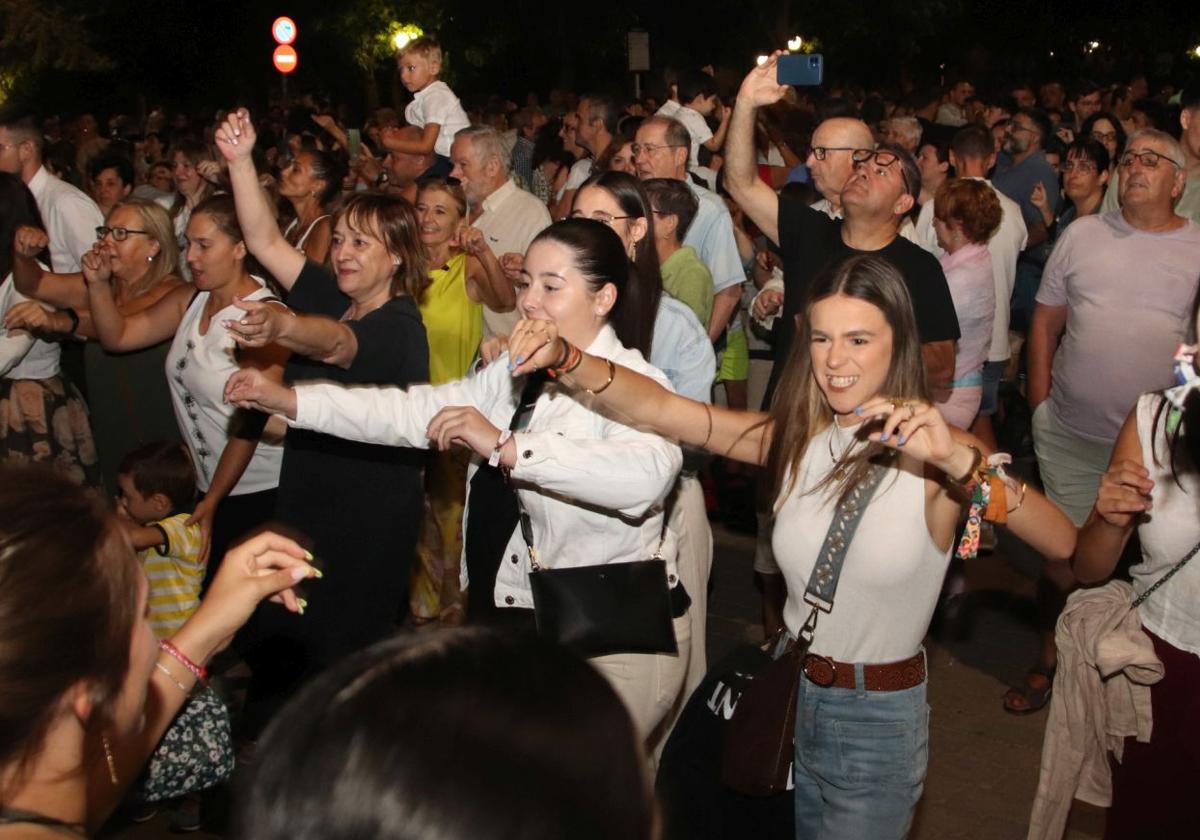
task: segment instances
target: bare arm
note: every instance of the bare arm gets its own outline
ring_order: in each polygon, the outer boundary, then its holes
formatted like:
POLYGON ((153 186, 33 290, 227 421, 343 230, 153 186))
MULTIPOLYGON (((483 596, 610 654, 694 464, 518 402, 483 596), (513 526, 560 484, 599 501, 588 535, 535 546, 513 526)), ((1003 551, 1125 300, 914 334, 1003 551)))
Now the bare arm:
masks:
POLYGON ((1051 385, 1051 373, 1052 361, 1067 320, 1067 306, 1053 306, 1037 303, 1032 316, 1029 332, 1028 347, 1028 400, 1031 408, 1035 409, 1049 397, 1051 385))
POLYGON ((400 129, 385 129, 381 135, 382 145, 390 152, 418 155, 432 154, 440 131, 440 125, 436 123, 428 123, 423 127, 421 139, 405 140, 400 136, 400 129))
POLYGON ((179 286, 152 306, 128 317, 122 315, 116 306, 107 274, 107 263, 90 251, 83 259, 88 296, 88 304, 93 328, 103 347, 111 352, 126 352, 152 346, 166 340, 175 334, 194 292, 190 286, 179 286))
POLYGON ((710 151, 714 152, 718 152, 725 143, 730 122, 731 114, 731 109, 722 103, 721 106, 721 117, 718 128, 711 138, 703 143, 702 145, 710 151))
POLYGON ((47 234, 39 228, 22 226, 15 231, 13 247, 12 270, 15 287, 22 295, 41 301, 57 308, 81 308, 87 306, 87 294, 82 274, 57 274, 45 269, 37 262, 36 257, 48 244, 47 234))
POLYGON ((708 330, 710 341, 714 342, 721 336, 732 319, 740 302, 742 289, 740 284, 723 290, 715 295, 708 330))
POLYGON ((729 123, 726 141, 725 182, 730 193, 747 214, 770 240, 778 244, 778 198, 771 187, 758 178, 755 160, 754 131, 757 108, 779 101, 788 88, 774 81, 779 52, 766 62, 750 71, 743 82, 738 94, 729 123))
POLYGON ((305 256, 289 244, 279 230, 265 193, 259 182, 251 156, 256 137, 255 129, 246 110, 240 109, 230 113, 225 122, 218 128, 215 136, 216 146, 228 162, 228 170, 239 221, 247 248, 270 274, 286 289, 291 289, 305 264, 305 256))
POLYGON ((495 312, 509 312, 515 308, 516 296, 514 284, 506 275, 503 268, 481 232, 477 228, 469 227, 463 232, 463 247, 468 252, 467 269, 467 292, 471 300, 482 303, 495 312))
POLYGON ((1142 450, 1138 435, 1135 407, 1124 423, 1110 458, 1109 468, 1101 480, 1096 503, 1087 521, 1080 530, 1078 544, 1072 563, 1072 570, 1082 583, 1099 583, 1111 576, 1130 537, 1141 519, 1151 508, 1151 495, 1154 485, 1144 464, 1142 450))
POLYGON ((272 317, 279 319, 281 326, 276 342, 281 346, 296 353, 325 363, 347 369, 357 356, 358 345, 355 333, 347 324, 326 317, 313 315, 291 315, 275 310, 272 317))
MULTIPOLYGON (((673 393, 648 377, 604 359, 582 353, 580 364, 571 373, 559 378, 569 387, 595 392, 594 405, 622 423, 638 429, 648 430, 688 445, 751 464, 764 464, 770 443, 770 419, 768 414, 731 410, 694 401, 673 393)), ((552 366, 561 360, 565 342, 558 339, 554 325, 547 322, 521 321, 514 330, 510 343, 510 358, 522 361, 513 372, 515 376, 552 366)))

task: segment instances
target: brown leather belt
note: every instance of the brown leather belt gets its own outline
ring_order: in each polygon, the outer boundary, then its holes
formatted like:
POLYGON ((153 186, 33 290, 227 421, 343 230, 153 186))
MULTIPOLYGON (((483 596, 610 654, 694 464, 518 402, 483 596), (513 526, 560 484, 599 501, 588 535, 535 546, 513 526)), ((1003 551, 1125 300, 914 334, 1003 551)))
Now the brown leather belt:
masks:
MULTIPOLYGON (((919 685, 926 680, 926 666, 923 652, 908 659, 892 663, 863 665, 864 689, 868 691, 900 691, 919 685)), ((809 680, 818 686, 856 689, 855 664, 836 662, 826 657, 810 653, 804 657, 803 670, 809 680)))

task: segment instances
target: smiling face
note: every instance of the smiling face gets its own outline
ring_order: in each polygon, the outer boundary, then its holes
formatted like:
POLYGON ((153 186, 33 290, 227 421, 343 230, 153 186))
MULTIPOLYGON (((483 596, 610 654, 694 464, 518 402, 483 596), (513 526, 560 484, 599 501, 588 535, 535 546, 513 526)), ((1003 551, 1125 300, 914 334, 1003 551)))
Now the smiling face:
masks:
POLYGON ((632 248, 645 237, 648 227, 645 218, 630 219, 621 217, 629 215, 621 206, 609 191, 597 185, 590 185, 581 189, 575 199, 571 213, 571 218, 589 218, 607 225, 618 234, 627 253, 632 253, 632 248))
POLYGON ((526 253, 520 279, 517 284, 517 306, 523 317, 530 319, 548 320, 556 324, 559 334, 568 341, 580 347, 588 347, 604 323, 616 299, 616 288, 611 284, 606 284, 597 291, 592 290, 587 280, 577 267, 574 252, 568 247, 554 240, 544 239, 535 242, 526 253))
POLYGON ((438 248, 450 241, 460 232, 463 224, 463 215, 455 199, 443 189, 427 188, 420 191, 415 208, 418 220, 421 241, 428 248, 438 248))
POLYGON ((637 176, 637 171, 634 162, 634 157, 632 151, 632 143, 627 142, 621 145, 613 155, 608 166, 611 171, 618 171, 637 176))
POLYGON ((893 351, 893 332, 882 311, 871 303, 838 293, 811 304, 809 311, 812 375, 835 415, 851 415, 854 409, 881 393, 890 369, 893 351))
POLYGON ((202 179, 196 169, 195 165, 185 153, 177 150, 172 157, 173 168, 172 172, 176 187, 184 196, 191 196, 198 192, 202 184, 202 179))
POLYGON ((377 230, 357 219, 353 225, 346 214, 342 214, 333 232, 330 257, 337 277, 338 288, 346 295, 357 301, 366 301, 387 293, 399 262, 388 250, 377 230))

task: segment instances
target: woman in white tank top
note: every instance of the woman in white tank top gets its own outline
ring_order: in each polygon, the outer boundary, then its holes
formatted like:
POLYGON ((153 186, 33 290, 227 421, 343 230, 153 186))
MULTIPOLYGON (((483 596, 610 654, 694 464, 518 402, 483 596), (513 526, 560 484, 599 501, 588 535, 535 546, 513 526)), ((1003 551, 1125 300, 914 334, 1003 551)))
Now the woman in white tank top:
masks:
POLYGON ((236 299, 262 300, 271 296, 263 280, 248 273, 245 261, 247 254, 232 197, 224 194, 205 199, 193 211, 187 227, 187 259, 194 284, 180 287, 139 313, 124 317, 115 306, 104 263, 90 253, 83 258, 91 315, 102 344, 109 352, 126 352, 155 344, 173 337, 165 371, 180 432, 191 453, 201 498, 191 518, 202 526, 205 539, 204 558, 212 550, 219 558, 234 539, 271 518, 282 458, 281 442, 264 440, 264 417, 235 409, 223 401, 223 384, 239 367, 256 367, 278 382, 288 352, 276 345, 239 351, 221 322, 239 318, 245 313, 233 305, 236 299))
POLYGON ((1165 393, 1144 394, 1130 413, 1116 441, 1108 470, 1101 479, 1095 507, 1080 533, 1073 569, 1081 583, 1099 583, 1112 575, 1132 532, 1137 529, 1142 561, 1129 569, 1135 598, 1165 580, 1137 609, 1140 621, 1166 671, 1161 681, 1150 686, 1152 729, 1148 743, 1125 737, 1121 761, 1113 764, 1112 803, 1107 815, 1106 838, 1193 837, 1196 833, 1193 797, 1200 782, 1200 732, 1195 723, 1200 701, 1200 558, 1193 557, 1166 581, 1165 576, 1200 545, 1200 397, 1200 376, 1195 368, 1196 346, 1181 348, 1175 360, 1179 386, 1165 393))
POLYGON ((302 150, 295 155, 289 165, 282 170, 279 185, 279 195, 290 203, 295 216, 284 231, 284 237, 293 247, 315 262, 323 264, 328 260, 333 231, 331 205, 339 195, 345 170, 332 154, 317 150, 302 150))
MULTIPOLYGON (((810 611, 802 598, 834 514, 834 503, 848 494, 879 464, 885 471, 847 550, 832 610, 819 615, 799 691, 794 768, 797 836, 903 838, 922 789, 927 760, 928 711, 921 643, 929 625, 965 503, 956 486, 977 474, 982 445, 967 433, 951 429, 930 403, 911 300, 900 273, 886 260, 860 255, 816 278, 771 414, 735 411, 687 400, 622 367, 611 376, 607 363, 586 355, 576 367, 560 372, 560 382, 596 392, 596 404, 625 422, 728 457, 768 467, 776 489, 775 555, 788 583, 785 623, 794 636, 810 611)), ((1011 482, 1006 505, 1010 528, 1053 561, 1065 561, 1074 549, 1075 530, 1068 519, 1036 491, 1011 482)), ((509 347, 519 375, 531 368, 559 366, 575 352, 556 338, 546 343, 535 330, 543 323, 521 322, 509 347)))

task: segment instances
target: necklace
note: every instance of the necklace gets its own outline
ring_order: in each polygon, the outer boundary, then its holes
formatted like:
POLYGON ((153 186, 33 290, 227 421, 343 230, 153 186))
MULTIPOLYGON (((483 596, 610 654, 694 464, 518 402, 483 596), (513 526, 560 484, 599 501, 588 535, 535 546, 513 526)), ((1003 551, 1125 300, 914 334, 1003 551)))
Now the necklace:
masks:
POLYGON ((831 459, 836 468, 833 475, 835 481, 840 482, 844 480, 847 474, 847 468, 844 461, 857 442, 852 431, 850 441, 844 446, 840 456, 834 452, 833 441, 835 437, 841 438, 841 430, 835 419, 832 425, 833 431, 827 439, 828 448, 831 459))

